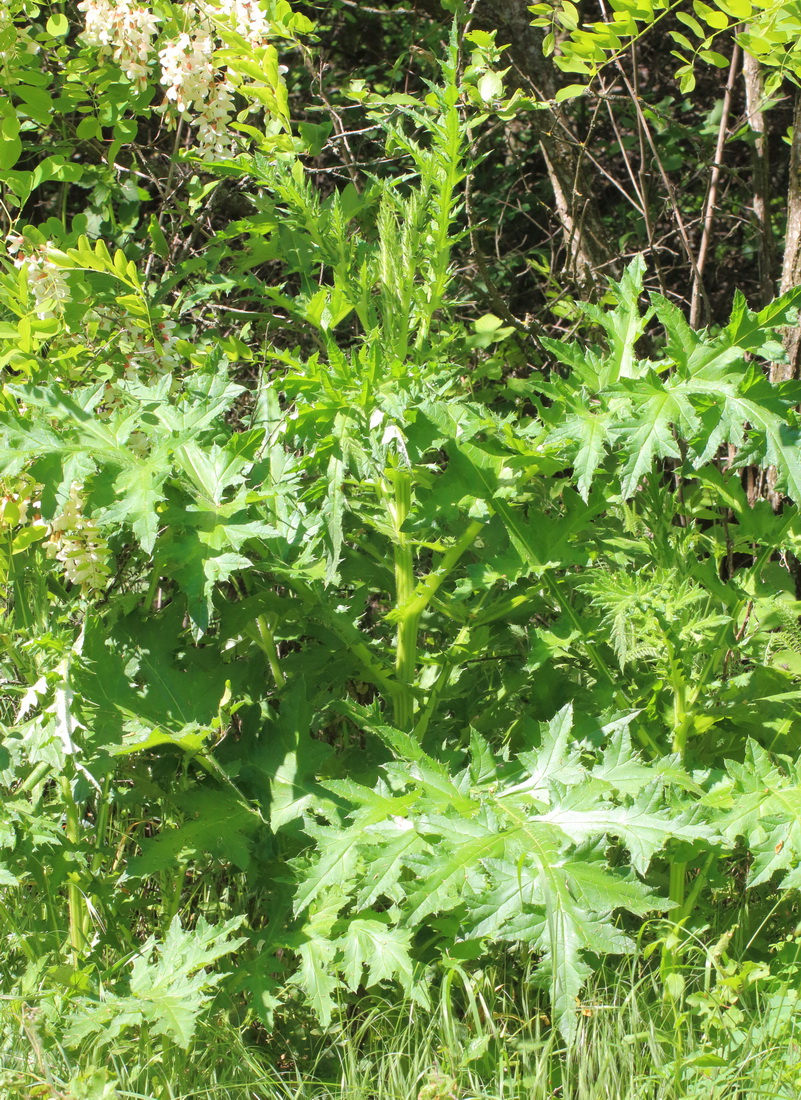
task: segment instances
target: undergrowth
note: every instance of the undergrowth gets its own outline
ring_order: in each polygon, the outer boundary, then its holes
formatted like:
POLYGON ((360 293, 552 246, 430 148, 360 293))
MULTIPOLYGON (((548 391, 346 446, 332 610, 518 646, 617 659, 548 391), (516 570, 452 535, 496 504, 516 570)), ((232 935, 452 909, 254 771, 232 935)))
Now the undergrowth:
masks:
POLYGON ((548 106, 504 87, 503 51, 460 10, 416 93, 350 87, 350 109, 386 153, 369 171, 341 155, 342 178, 317 161, 347 136, 291 117, 286 56, 309 59, 315 27, 284 0, 242 10, 158 1, 155 18, 121 3, 109 12, 139 26, 139 49, 54 12, 37 34, 51 67, 37 77, 35 47, 14 54, 23 87, 62 78, 63 154, 45 156, 31 137, 52 125, 35 92, 20 93, 24 127, 4 115, 0 173, 14 224, 0 276, 0 733, 1 1085, 9 1097, 84 1100, 218 1096, 435 1100, 796 1096, 799 1088, 797 891, 801 888, 801 706, 797 558, 801 550, 801 385, 774 377, 782 333, 797 323, 798 287, 753 310, 738 291, 725 324, 693 328, 669 296, 645 290, 646 262, 633 255, 593 303, 574 302, 575 330, 558 338, 478 310, 459 262, 470 236, 466 190, 481 162, 482 128, 548 106), (119 157, 147 156, 135 133, 174 125, 169 175, 153 189, 178 207, 187 247, 167 241, 159 216, 129 233, 121 201, 109 218, 70 213, 70 188, 115 189, 119 157), (237 121, 224 140, 208 125, 211 108, 237 121), (173 96, 151 106, 167 76, 173 96), (181 109, 182 80, 196 89, 181 109))

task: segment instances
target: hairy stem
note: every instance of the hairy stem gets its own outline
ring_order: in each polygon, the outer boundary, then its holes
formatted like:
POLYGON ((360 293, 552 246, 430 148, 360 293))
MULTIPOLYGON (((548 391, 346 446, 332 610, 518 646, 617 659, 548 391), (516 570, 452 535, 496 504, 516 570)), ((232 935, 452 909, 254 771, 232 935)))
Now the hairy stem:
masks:
POLYGON ((265 615, 258 615, 255 620, 260 644, 268 662, 276 687, 280 690, 285 686, 286 678, 280 666, 280 661, 273 631, 265 615))
MULTIPOLYGON (((69 941, 73 965, 77 966, 81 954, 85 946, 84 927, 84 908, 80 886, 70 878, 67 888, 69 927, 69 941)), ((78 807, 73 797, 69 780, 66 776, 61 776, 59 783, 65 810, 65 832, 68 843, 76 849, 80 840, 80 816, 78 807)))
POLYGON ((397 470, 395 476, 395 491, 391 510, 395 530, 394 553, 396 596, 396 610, 400 613, 397 632, 395 665, 399 688, 395 698, 395 721, 399 729, 409 729, 413 719, 414 702, 412 690, 417 660, 417 645, 420 611, 405 609, 411 604, 416 586, 412 547, 407 533, 402 530, 411 508, 411 476, 407 470, 397 470))

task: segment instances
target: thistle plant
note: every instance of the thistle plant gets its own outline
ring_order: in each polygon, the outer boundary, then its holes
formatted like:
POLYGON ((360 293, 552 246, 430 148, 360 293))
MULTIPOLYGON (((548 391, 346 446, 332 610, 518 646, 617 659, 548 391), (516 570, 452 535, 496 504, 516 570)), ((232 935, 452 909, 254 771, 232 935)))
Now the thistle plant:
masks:
MULTIPOLYGON (((22 227, 0 283, 4 333, 0 471, 4 490, 2 675, 7 688, 0 913, 13 939, 9 977, 19 992, 51 980, 49 1017, 70 1050, 110 1037, 138 1042, 147 1026, 183 1047, 218 998, 269 1028, 301 1001, 326 1027, 358 997, 402 994, 423 1013, 502 944, 523 955, 549 1000, 547 1020, 571 1043, 579 1032, 578 1002, 608 962, 658 946, 666 983, 675 993, 680 962, 739 882, 763 920, 766 888, 780 898, 797 883, 798 675, 770 658, 776 601, 798 618, 787 563, 801 536, 796 509, 749 503, 738 471, 772 469, 790 499, 801 499, 797 384, 768 381, 777 331, 794 321, 798 290, 753 313, 740 295, 720 332, 692 330, 673 304, 655 294, 645 301, 643 261, 634 258, 574 339, 539 339, 535 370, 502 367, 490 385, 481 373, 484 340, 505 326, 479 316, 458 264, 469 235, 464 188, 481 163, 478 136, 489 115, 513 111, 521 97, 505 99, 494 40, 455 21, 437 73, 420 95, 351 90, 351 104, 387 153, 374 172, 332 179, 313 163, 326 128, 292 122, 279 45, 307 32, 306 21, 284 3, 81 7, 87 21, 69 74, 98 63, 123 108, 97 125, 108 166, 159 111, 175 123, 175 174, 189 245, 174 244, 155 217, 134 234, 78 219, 22 227), (13 922, 17 908, 30 912, 42 959, 13 922), (266 112, 262 129, 248 123, 254 103, 266 112), (193 230, 199 209, 215 231, 193 230), (231 978, 213 968, 230 955, 231 978)), ((19 206, 42 184, 89 182, 77 157, 5 173, 19 206)))

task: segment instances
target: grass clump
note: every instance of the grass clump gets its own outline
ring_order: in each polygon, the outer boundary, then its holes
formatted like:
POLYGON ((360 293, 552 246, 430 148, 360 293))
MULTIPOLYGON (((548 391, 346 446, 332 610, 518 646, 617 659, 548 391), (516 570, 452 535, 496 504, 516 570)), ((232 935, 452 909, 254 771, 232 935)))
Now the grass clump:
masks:
POLYGON ((341 1006, 337 1022, 325 1029, 296 1013, 279 1020, 271 1033, 236 1028, 219 1012, 202 1021, 186 1049, 146 1032, 127 1032, 104 1060, 90 1045, 69 1050, 54 1036, 51 1011, 5 1000, 1 1010, 0 1089, 7 1100, 383 1100, 737 1100, 762 1097, 797 1100, 801 1086, 801 1005, 795 988, 761 989, 759 977, 746 990, 740 969, 723 966, 710 986, 708 968, 686 968, 682 994, 669 997, 658 970, 636 963, 588 989, 580 1007, 580 1023, 570 1042, 551 1025, 547 1000, 534 983, 492 968, 472 977, 460 967, 445 976, 435 1008, 427 1012, 414 1004, 376 998, 341 1006))

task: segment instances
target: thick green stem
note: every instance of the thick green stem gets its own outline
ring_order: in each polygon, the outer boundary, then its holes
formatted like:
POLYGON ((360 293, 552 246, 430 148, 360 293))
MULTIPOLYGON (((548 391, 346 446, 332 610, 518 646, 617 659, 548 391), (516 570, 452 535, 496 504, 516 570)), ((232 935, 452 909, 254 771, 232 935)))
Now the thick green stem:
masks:
POLYGON ((267 659, 276 686, 280 691, 285 685, 286 679, 280 665, 279 657, 273 631, 265 615, 259 615, 256 619, 256 624, 261 647, 267 659))
POLYGON ((684 898, 681 909, 677 912, 676 917, 680 920, 685 918, 690 915, 704 886, 706 883, 711 869, 716 857, 716 852, 710 852, 704 864, 698 871, 691 888, 684 898))
POLYGON ((160 568, 161 562, 157 551, 153 559, 150 578, 147 591, 143 602, 143 606, 148 612, 152 609, 157 593, 161 576, 160 568))
POLYGON ((471 521, 464 533, 443 555, 438 565, 420 583, 416 583, 412 550, 407 534, 401 529, 411 507, 411 477, 404 471, 396 473, 394 498, 390 507, 395 528, 395 552, 396 605, 391 617, 398 622, 396 649, 396 671, 399 687, 395 697, 395 720, 399 728, 410 729, 414 724, 414 699, 410 689, 415 679, 420 618, 444 582, 448 578, 467 549, 474 543, 484 526, 482 521, 471 521))
POLYGON ((165 935, 175 917, 179 915, 187 871, 187 864, 180 863, 172 881, 171 890, 165 881, 165 894, 168 894, 168 900, 164 907, 163 915, 165 935))
MULTIPOLYGON (((84 927, 84 911, 82 895, 79 885, 75 881, 69 880, 67 887, 68 912, 69 920, 69 940, 73 964, 77 966, 81 954, 85 946, 84 927)), ((65 775, 60 780, 61 793, 65 808, 65 834, 70 845, 77 849, 80 839, 80 816, 78 807, 73 797, 69 780, 65 775)))
POLYGON ((17 793, 30 792, 48 775, 51 770, 51 765, 43 761, 36 765, 26 779, 22 782, 17 790, 17 793))
POLYGON ((103 783, 103 790, 97 801, 97 808, 95 830, 95 851, 92 857, 91 866, 92 873, 96 874, 102 866, 106 834, 110 815, 110 799, 111 777, 107 776, 103 783))
MULTIPOLYGON (((103 862, 106 835, 109 823, 111 804, 110 805, 111 776, 105 776, 102 791, 99 795, 96 804, 94 851, 90 864, 90 872, 94 878, 100 872, 103 862)), ((83 904, 83 921, 82 928, 85 941, 89 940, 91 916, 90 911, 90 903, 97 906, 98 902, 97 896, 93 896, 83 904)))
POLYGON ((683 764, 687 741, 692 722, 692 715, 687 706, 687 686, 678 664, 671 655, 673 699, 673 728, 672 751, 680 756, 683 764))
POLYGON ((672 1000, 676 1000, 683 986, 681 975, 682 946, 680 939, 682 919, 686 916, 686 872, 687 866, 685 862, 673 862, 670 867, 669 878, 669 894, 671 901, 675 903, 674 913, 677 925, 675 930, 663 944, 660 969, 665 985, 666 995, 672 1000), (675 979, 670 977, 677 974, 675 979))
POLYGON ((399 604, 397 610, 398 616, 419 616, 426 608, 465 552, 475 541, 485 524, 480 521, 472 521, 464 533, 444 554, 436 569, 432 570, 421 583, 417 585, 412 596, 403 604, 399 604))
POLYGON ((670 868, 670 897, 679 907, 683 906, 685 899, 686 875, 686 863, 682 862, 673 862, 670 868))
MULTIPOLYGON (((422 743, 438 701, 441 694, 447 685, 451 675, 458 662, 458 655, 461 648, 469 638, 471 623, 463 624, 444 659, 439 673, 430 691, 424 707, 418 717, 414 729, 414 734, 417 740, 422 743)), ((481 596, 478 605, 479 609, 490 590, 486 590, 481 596)))
POLYGON ((339 643, 351 653, 359 663, 366 678, 381 688, 388 698, 394 699, 398 692, 398 686, 390 671, 362 640, 357 628, 345 617, 334 613, 324 600, 319 597, 311 587, 296 578, 291 578, 291 586, 307 607, 310 615, 317 615, 325 627, 333 632, 339 643))
POLYGON ((417 659, 417 643, 420 612, 406 612, 406 607, 411 603, 415 589, 414 559, 411 544, 407 534, 402 529, 411 508, 411 475, 406 471, 397 470, 395 476, 395 487, 394 500, 391 508, 394 527, 394 554, 396 593, 396 610, 401 613, 398 624, 395 666, 399 689, 395 697, 395 722, 399 729, 409 729, 412 725, 414 709, 414 700, 411 688, 414 681, 417 659))

